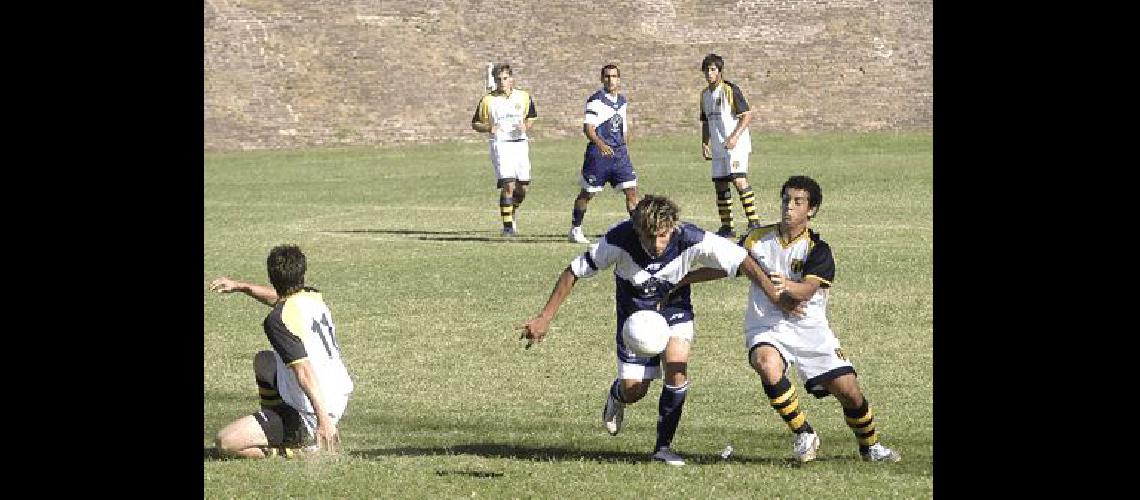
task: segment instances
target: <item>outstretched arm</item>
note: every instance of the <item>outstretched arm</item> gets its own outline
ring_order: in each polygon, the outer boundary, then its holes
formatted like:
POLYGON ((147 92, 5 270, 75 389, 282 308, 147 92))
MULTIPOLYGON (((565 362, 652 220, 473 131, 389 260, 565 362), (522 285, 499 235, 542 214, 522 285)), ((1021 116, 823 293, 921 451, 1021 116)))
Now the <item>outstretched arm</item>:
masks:
POLYGON ((279 297, 275 290, 271 287, 253 284, 231 279, 226 277, 219 277, 211 282, 210 286, 210 290, 220 293, 242 292, 259 301, 268 306, 273 306, 277 302, 279 297))
POLYGON ((529 349, 533 344, 541 342, 546 334, 550 323, 561 305, 571 292, 578 278, 574 274, 568 265, 559 277, 546 304, 538 315, 515 328, 523 330, 520 340, 526 337, 528 341, 525 347, 529 349))

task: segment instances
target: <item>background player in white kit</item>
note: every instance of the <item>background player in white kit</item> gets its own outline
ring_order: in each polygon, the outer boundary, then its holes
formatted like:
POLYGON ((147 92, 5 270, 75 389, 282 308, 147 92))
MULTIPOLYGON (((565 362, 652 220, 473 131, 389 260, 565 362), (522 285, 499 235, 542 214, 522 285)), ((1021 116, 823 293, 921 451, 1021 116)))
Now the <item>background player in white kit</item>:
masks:
POLYGON ((602 89, 597 91, 588 98, 585 108, 583 131, 589 141, 585 150, 580 180, 581 189, 574 203, 571 229, 568 235, 569 242, 589 243, 581 228, 588 204, 595 194, 602 191, 607 181, 616 189, 624 190, 627 210, 631 215, 638 201, 637 177, 628 154, 629 131, 628 120, 628 101, 623 94, 618 93, 620 86, 620 70, 616 65, 608 64, 601 69, 602 89))
POLYGON ((502 236, 517 236, 517 227, 515 223, 515 213, 524 200, 531 177, 531 165, 529 157, 528 132, 531 128, 537 115, 533 100, 529 93, 521 89, 514 89, 512 70, 509 64, 498 64, 493 67, 496 89, 482 97, 472 118, 472 129, 488 134, 490 156, 500 190, 499 205, 503 225, 502 236))
POLYGON ((759 216, 756 211, 754 193, 747 179, 751 146, 749 125, 752 120, 752 110, 739 87, 723 78, 724 60, 718 54, 709 54, 702 60, 701 68, 708 85, 701 93, 700 114, 702 129, 702 152, 705 159, 712 161, 711 168, 721 225, 716 234, 730 238, 736 235, 733 227, 731 189, 730 184, 734 185, 740 197, 742 208, 748 220, 749 229, 759 226, 759 216))
POLYGON ((254 358, 254 371, 261 401, 261 410, 231 423, 217 433, 216 444, 222 456, 261 458, 269 456, 294 456, 299 450, 336 452, 339 442, 337 424, 344 412, 354 386, 341 357, 332 315, 317 289, 303 286, 307 259, 297 246, 281 245, 272 249, 267 259, 267 268, 272 288, 221 277, 211 281, 210 289, 219 293, 242 292, 272 308, 262 324, 273 350, 257 352, 254 358))
MULTIPOLYGON (((793 456, 804 463, 815 458, 820 441, 801 410, 795 388, 785 376, 790 363, 795 365, 807 391, 818 398, 834 395, 841 405, 848 424, 856 438, 863 460, 896 462, 901 459, 899 454, 881 444, 870 407, 858 383, 854 368, 843 352, 839 340, 829 326, 826 311, 830 288, 835 274, 835 265, 830 246, 808 227, 809 220, 817 214, 822 201, 822 190, 816 181, 807 176, 792 176, 781 187, 781 222, 753 229, 741 239, 741 244, 769 273, 780 293, 781 300, 805 301, 803 317, 788 315, 772 304, 767 291, 751 286, 744 324, 745 347, 749 349, 749 362, 760 378, 771 405, 794 433, 793 456)), ((680 282, 687 284, 714 279, 721 273, 710 269, 702 269, 688 275, 680 282)))
POLYGON ((653 379, 664 377, 658 408, 657 435, 652 459, 676 466, 684 465, 684 460, 672 450, 671 444, 680 420, 682 409, 690 383, 687 373, 688 356, 695 329, 689 287, 676 285, 689 270, 698 266, 709 266, 729 275, 736 275, 739 269, 775 298, 779 295, 775 286, 744 250, 730 241, 678 220, 679 207, 663 196, 647 195, 635 207, 632 218, 613 226, 600 241, 589 246, 586 252, 572 260, 560 275, 548 300, 540 313, 520 326, 528 347, 543 340, 551 321, 579 278, 589 278, 612 265, 615 282, 617 376, 608 389, 602 421, 610 435, 616 435, 621 429, 625 406, 637 402, 645 396, 653 379), (662 354, 648 358, 635 355, 626 348, 621 333, 626 318, 638 311, 656 309, 665 317, 670 329, 668 344, 662 354))

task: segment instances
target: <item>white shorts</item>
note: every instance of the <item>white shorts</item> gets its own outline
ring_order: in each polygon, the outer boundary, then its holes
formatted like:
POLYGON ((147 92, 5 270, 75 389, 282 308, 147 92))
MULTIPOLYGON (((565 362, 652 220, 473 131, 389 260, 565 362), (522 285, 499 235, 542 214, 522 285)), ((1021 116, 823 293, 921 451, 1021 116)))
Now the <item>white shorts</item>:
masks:
MULTIPOLYGON (((662 377, 661 365, 663 354, 649 358, 636 357, 625 363, 621 359, 617 359, 617 375, 619 379, 630 379, 637 380, 658 379, 662 377)), ((670 337, 677 337, 692 343, 695 335, 695 329, 694 322, 688 321, 670 326, 670 337)))
POLYGON ((770 328, 746 331, 744 336, 745 344, 750 356, 753 347, 762 344, 769 344, 777 349, 785 362, 785 370, 795 363, 800 378, 809 392, 817 397, 823 397, 829 394, 823 387, 822 383, 847 373, 855 373, 852 365, 842 351, 839 340, 827 325, 800 325, 782 320, 770 328))
POLYGON ((711 178, 722 178, 735 175, 737 177, 746 175, 748 171, 750 152, 738 151, 740 152, 728 151, 724 157, 713 157, 711 167, 711 178))
POLYGON ((490 156, 497 180, 506 179, 513 179, 520 181, 529 182, 531 178, 531 166, 529 158, 529 142, 524 140, 515 142, 495 141, 489 141, 490 156))

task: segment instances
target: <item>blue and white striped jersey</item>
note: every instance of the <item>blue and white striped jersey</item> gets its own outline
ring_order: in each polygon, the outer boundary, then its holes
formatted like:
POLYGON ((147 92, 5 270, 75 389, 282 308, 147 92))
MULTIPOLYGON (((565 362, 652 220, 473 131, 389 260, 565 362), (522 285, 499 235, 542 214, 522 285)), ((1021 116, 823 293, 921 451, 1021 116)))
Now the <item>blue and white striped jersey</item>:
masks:
MULTIPOLYGON (((702 267, 711 267, 724 270, 730 278, 736 275, 738 267, 747 255, 745 249, 728 240, 688 223, 679 223, 665 251, 658 258, 651 257, 641 244, 634 230, 632 220, 628 219, 611 227, 600 241, 589 246, 586 252, 572 260, 570 264, 571 271, 579 278, 588 278, 609 267, 614 267, 617 326, 615 334, 620 359, 627 361, 630 355, 623 342, 620 329, 628 316, 639 310, 654 310, 658 302, 691 270, 702 267)), ((691 285, 686 285, 670 297, 670 301, 660 309, 670 325, 694 320, 690 297, 691 285)))
POLYGON ((584 123, 594 127, 597 134, 605 143, 611 146, 619 146, 625 144, 627 100, 624 95, 618 94, 615 101, 602 89, 597 91, 588 98, 585 108, 585 116, 584 123))

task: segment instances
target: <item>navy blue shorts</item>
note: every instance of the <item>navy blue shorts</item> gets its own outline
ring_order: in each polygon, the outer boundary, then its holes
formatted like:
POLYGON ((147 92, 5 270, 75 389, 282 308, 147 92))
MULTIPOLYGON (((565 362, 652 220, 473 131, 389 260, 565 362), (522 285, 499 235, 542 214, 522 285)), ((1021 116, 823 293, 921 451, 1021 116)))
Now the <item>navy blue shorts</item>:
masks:
POLYGON ((629 157, 626 145, 616 146, 611 146, 614 152, 613 156, 609 157, 603 156, 594 143, 589 143, 584 154, 581 178, 583 188, 591 192, 597 192, 602 190, 608 181, 615 189, 619 184, 638 180, 629 157))

